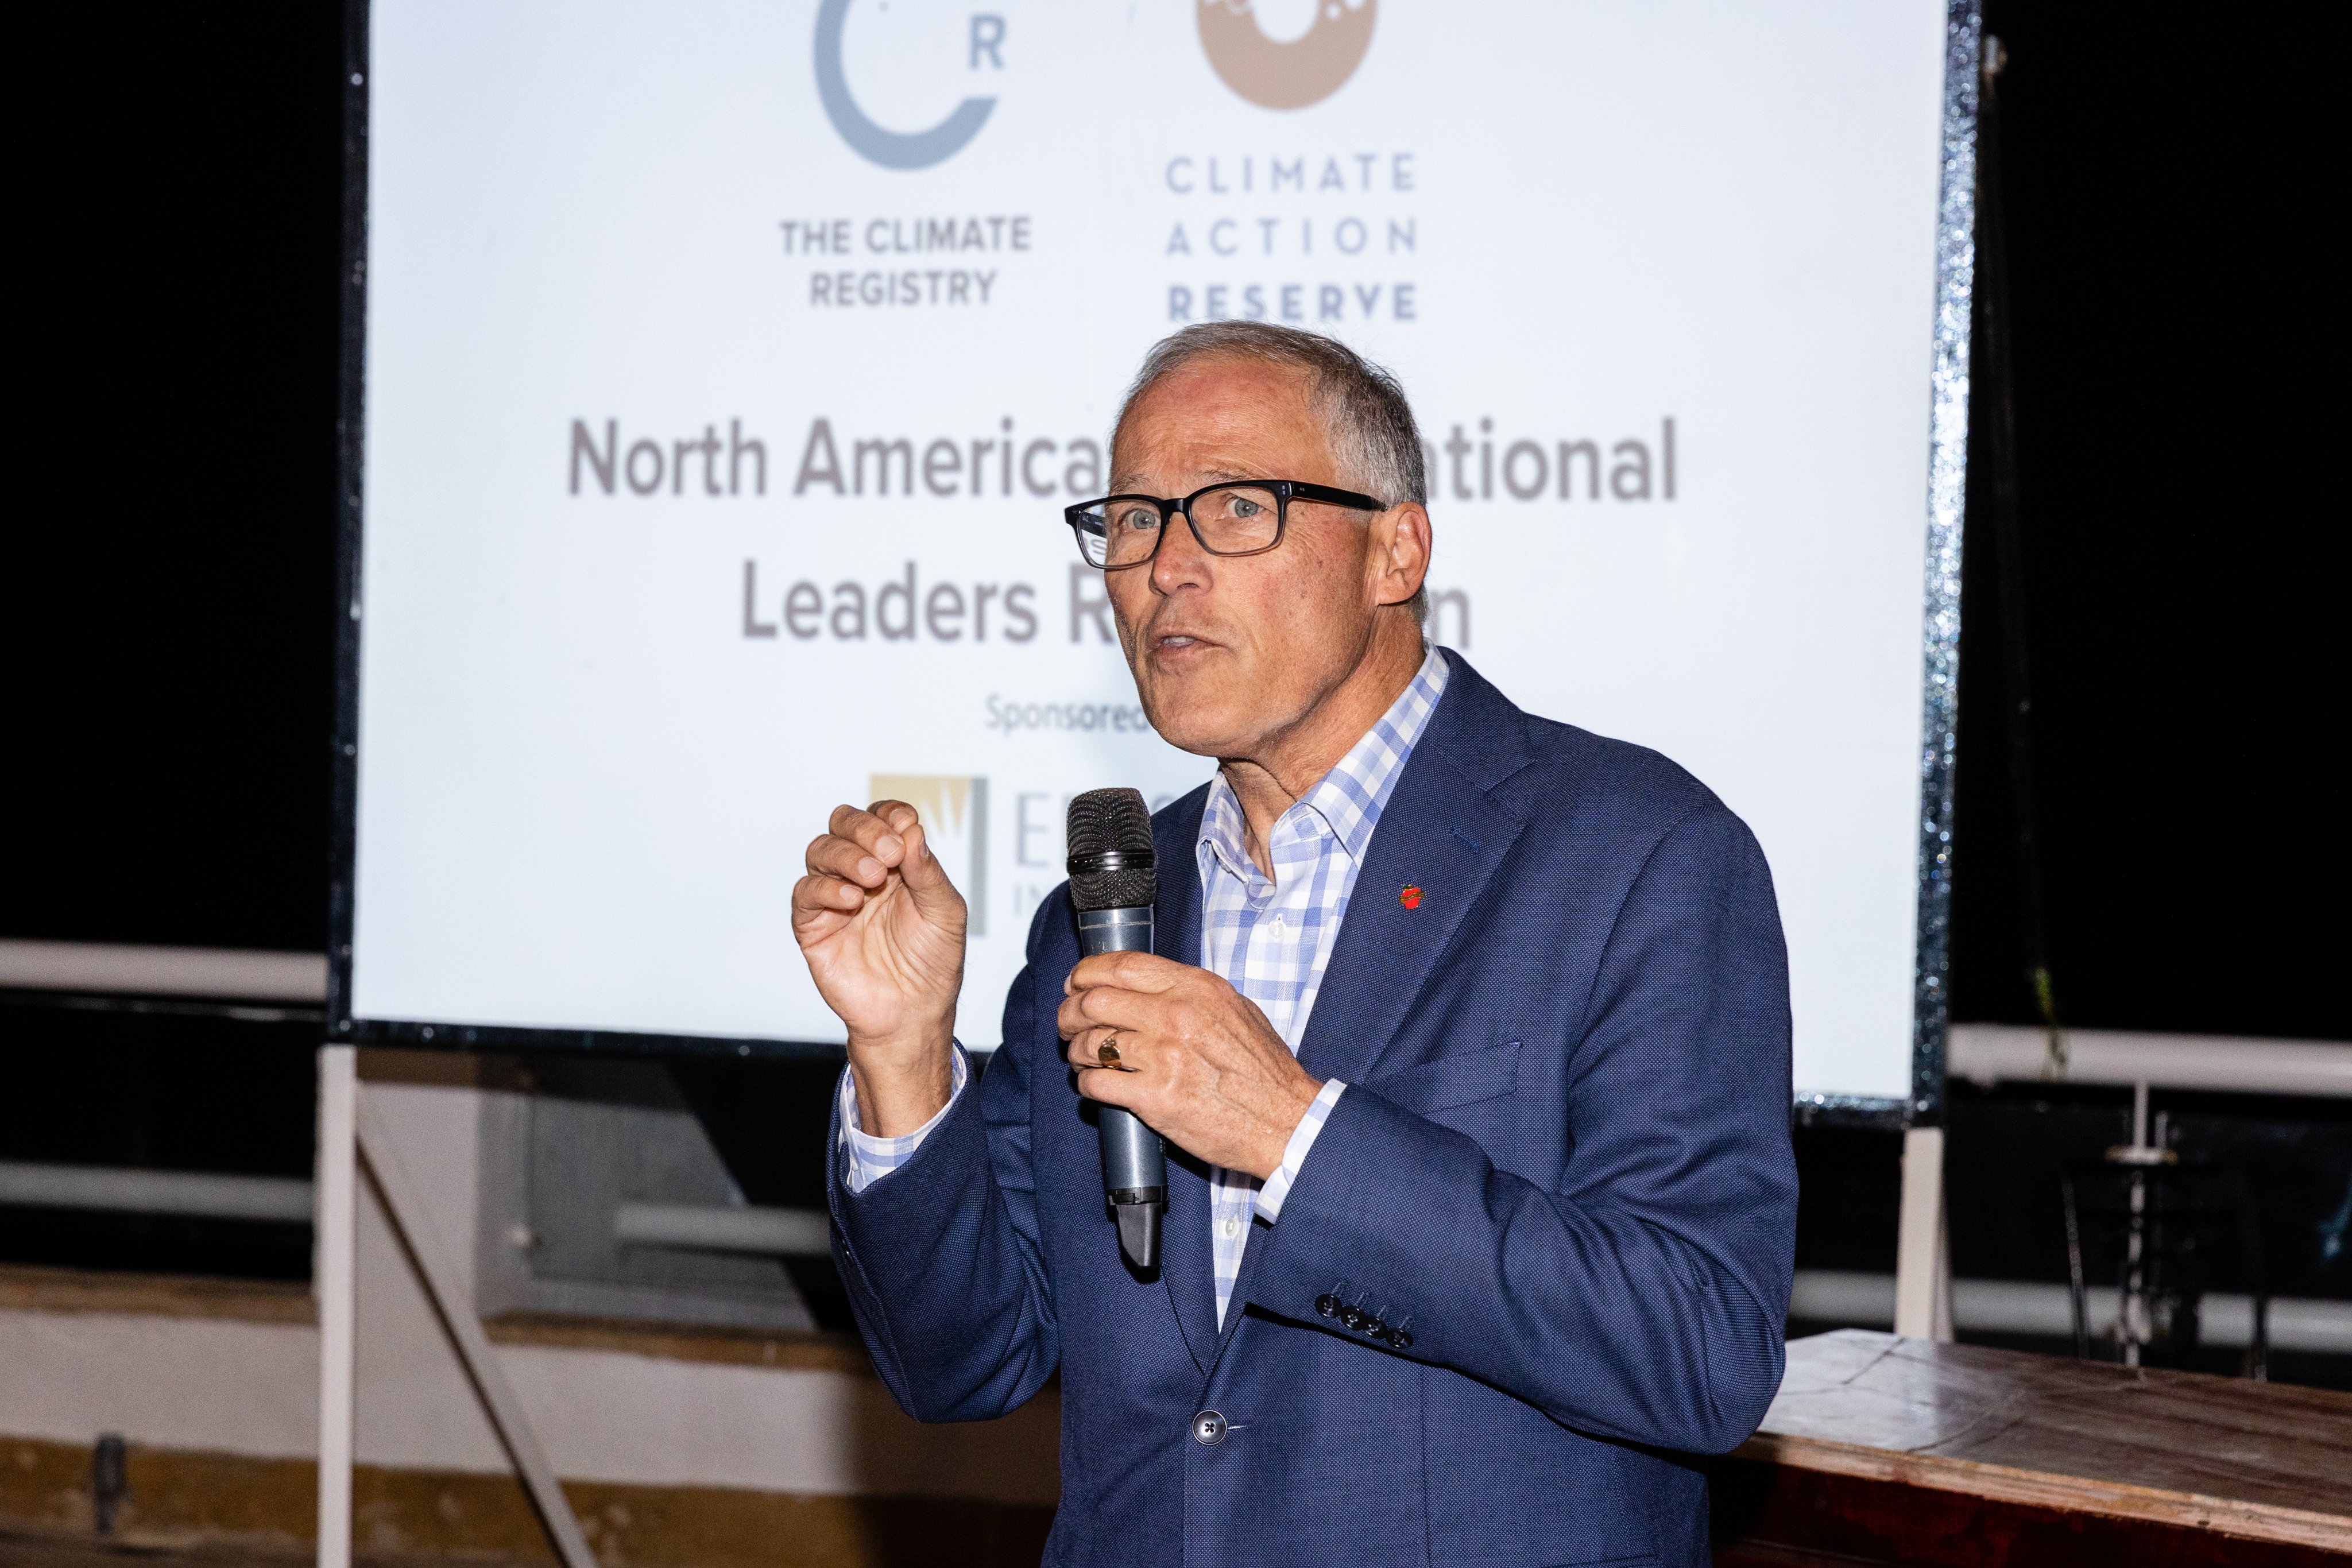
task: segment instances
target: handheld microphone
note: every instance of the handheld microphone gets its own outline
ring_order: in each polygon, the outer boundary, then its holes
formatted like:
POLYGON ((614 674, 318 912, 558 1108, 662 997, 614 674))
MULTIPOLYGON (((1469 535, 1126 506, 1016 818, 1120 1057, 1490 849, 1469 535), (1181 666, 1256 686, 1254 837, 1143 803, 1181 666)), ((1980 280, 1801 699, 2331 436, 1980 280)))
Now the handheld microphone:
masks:
MULTIPOLYGON (((1157 879, 1149 810, 1138 790, 1113 787, 1089 791, 1073 798, 1066 817, 1067 870, 1082 955, 1151 950, 1157 879)), ((1099 1121, 1107 1204, 1116 1216, 1121 1252, 1138 1270, 1156 1268, 1168 1198, 1162 1139, 1127 1110, 1100 1104, 1099 1121)))

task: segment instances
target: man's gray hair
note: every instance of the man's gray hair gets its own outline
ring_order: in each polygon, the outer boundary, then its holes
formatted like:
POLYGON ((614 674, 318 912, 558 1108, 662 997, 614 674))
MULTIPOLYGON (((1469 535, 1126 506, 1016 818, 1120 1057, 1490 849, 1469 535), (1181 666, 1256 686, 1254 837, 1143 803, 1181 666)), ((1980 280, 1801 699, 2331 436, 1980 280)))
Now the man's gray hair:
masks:
MULTIPOLYGON (((1193 362, 1214 358, 1251 359, 1305 371, 1311 379, 1311 403, 1323 419, 1345 486, 1370 494, 1390 507, 1407 502, 1427 504, 1424 447, 1408 401, 1395 375, 1328 336, 1268 322, 1234 319, 1193 324, 1168 336, 1150 350, 1124 399, 1112 434, 1113 448, 1137 400, 1160 381, 1193 362)), ((1409 604, 1417 624, 1427 622, 1428 594, 1425 581, 1409 604)))

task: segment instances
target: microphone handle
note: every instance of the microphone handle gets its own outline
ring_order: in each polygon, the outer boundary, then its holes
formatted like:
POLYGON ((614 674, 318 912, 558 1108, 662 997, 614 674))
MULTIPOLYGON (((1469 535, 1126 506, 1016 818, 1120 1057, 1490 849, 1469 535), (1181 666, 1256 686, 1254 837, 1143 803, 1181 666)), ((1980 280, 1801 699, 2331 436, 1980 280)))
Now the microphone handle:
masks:
MULTIPOLYGON (((1161 1226, 1167 1207, 1164 1144, 1161 1138, 1128 1110, 1104 1105, 1098 1108, 1107 1201, 1117 1217, 1121 1251, 1138 1270, 1151 1270, 1159 1264, 1161 1226)), ((1153 930, 1153 908, 1142 906, 1077 912, 1080 944, 1084 956, 1122 951, 1151 951, 1153 930)))

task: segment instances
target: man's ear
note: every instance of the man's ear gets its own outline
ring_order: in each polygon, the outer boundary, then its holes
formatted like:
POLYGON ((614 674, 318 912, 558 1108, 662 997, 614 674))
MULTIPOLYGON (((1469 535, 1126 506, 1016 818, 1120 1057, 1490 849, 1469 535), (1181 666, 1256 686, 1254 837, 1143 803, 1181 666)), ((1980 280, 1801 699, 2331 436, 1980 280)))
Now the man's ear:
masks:
POLYGON ((1427 574, 1433 545, 1431 523, 1424 506, 1408 502, 1389 509, 1372 520, 1369 566, 1372 573, 1375 601, 1384 606, 1406 603, 1421 590, 1427 574))

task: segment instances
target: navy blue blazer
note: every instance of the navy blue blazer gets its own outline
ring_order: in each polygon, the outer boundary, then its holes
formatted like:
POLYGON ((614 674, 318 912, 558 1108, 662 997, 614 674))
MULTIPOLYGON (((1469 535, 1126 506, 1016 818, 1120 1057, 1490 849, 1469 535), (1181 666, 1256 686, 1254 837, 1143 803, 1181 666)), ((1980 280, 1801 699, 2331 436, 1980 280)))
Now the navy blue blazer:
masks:
MULTIPOLYGON (((1299 1052, 1311 1073, 1349 1082, 1273 1225, 1255 1227, 1223 1333, 1215 1321, 1206 1168, 1171 1147, 1163 1268, 1139 1278, 1122 1262, 1106 1207, 1092 1106, 1074 1092, 1054 1019, 1077 946, 1066 889, 1040 908, 1005 1009, 1002 1050, 905 1166, 852 1197, 833 1170, 834 1253, 878 1372, 900 1406, 929 1422, 1000 1416, 1062 1373, 1061 1502, 1045 1560, 1067 1565, 1702 1564, 1707 1561, 1704 1454, 1733 1448, 1759 1424, 1781 1375, 1797 1190, 1790 1136, 1790 1022, 1784 945, 1766 861, 1749 831, 1698 781, 1655 753, 1524 714, 1450 651, 1451 679, 1374 834, 1299 1052), (1318 1312, 1333 1295, 1410 1333, 1402 1351, 1318 1312)), ((1205 786, 1156 815, 1160 951, 1198 962, 1200 888, 1192 870, 1205 786)))

